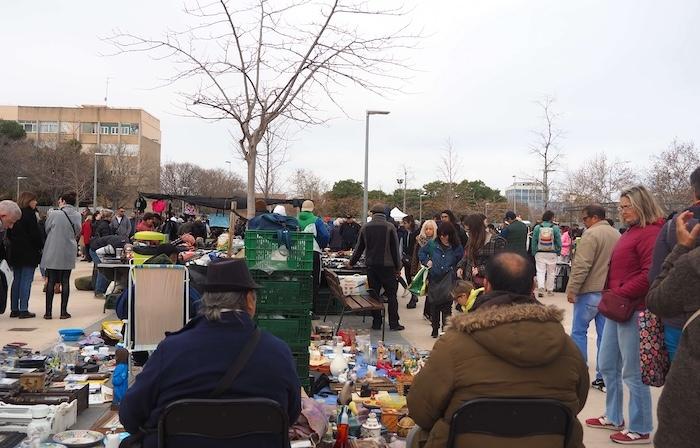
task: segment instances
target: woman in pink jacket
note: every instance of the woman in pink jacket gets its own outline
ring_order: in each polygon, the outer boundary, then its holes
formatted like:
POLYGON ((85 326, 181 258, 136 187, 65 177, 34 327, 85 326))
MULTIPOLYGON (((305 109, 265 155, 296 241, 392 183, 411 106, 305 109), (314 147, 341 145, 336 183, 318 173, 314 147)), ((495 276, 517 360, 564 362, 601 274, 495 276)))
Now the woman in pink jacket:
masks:
MULTIPOLYGON (((613 442, 624 444, 651 444, 650 434, 653 428, 651 396, 649 386, 642 384, 640 362, 640 330, 638 313, 634 312, 628 322, 619 322, 606 318, 598 357, 599 368, 607 388, 605 414, 598 418, 586 419, 588 427, 615 431, 610 437, 613 442), (626 427, 623 417, 623 380, 630 392, 629 413, 630 421, 626 427)), ((622 192, 618 208, 622 221, 628 228, 616 244, 611 257, 606 288, 616 295, 635 303, 638 311, 646 307, 644 300, 649 288, 648 275, 656 238, 663 225, 663 210, 644 186, 636 186, 622 192)))

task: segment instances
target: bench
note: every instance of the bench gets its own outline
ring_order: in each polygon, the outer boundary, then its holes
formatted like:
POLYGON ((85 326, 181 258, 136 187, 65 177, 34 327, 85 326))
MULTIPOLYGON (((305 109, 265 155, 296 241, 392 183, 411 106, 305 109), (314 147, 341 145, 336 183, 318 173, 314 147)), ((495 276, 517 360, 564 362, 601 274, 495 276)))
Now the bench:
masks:
MULTIPOLYGON (((339 302, 342 306, 341 314, 335 334, 339 331, 343 318, 345 314, 358 314, 376 311, 380 311, 382 316, 382 340, 384 340, 385 332, 385 310, 384 303, 371 297, 371 295, 345 295, 340 285, 340 281, 338 275, 333 271, 328 269, 324 269, 324 273, 329 287, 332 299, 339 302)), ((324 317, 324 323, 328 314, 328 310, 331 302, 330 300, 327 305, 324 317)))

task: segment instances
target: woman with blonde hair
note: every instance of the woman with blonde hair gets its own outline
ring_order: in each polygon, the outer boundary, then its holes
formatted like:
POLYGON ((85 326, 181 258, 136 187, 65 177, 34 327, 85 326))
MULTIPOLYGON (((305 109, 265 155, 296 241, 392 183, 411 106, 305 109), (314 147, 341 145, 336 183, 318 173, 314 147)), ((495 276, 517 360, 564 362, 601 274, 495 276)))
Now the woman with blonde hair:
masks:
POLYGON ((629 317, 602 312, 606 317, 598 359, 600 371, 607 389, 605 415, 585 420, 588 427, 615 431, 610 437, 613 442, 624 444, 651 444, 650 435, 653 429, 651 396, 649 386, 642 384, 640 362, 640 328, 637 311, 645 309, 645 298, 649 289, 648 274, 651 264, 656 238, 664 223, 664 212, 656 200, 646 188, 640 185, 622 191, 618 208, 621 220, 628 228, 616 244, 611 256, 606 288, 600 306, 601 311, 609 309, 609 305, 623 301, 628 302, 628 308, 634 310, 629 317), (626 429, 623 417, 623 380, 629 390, 629 423, 626 429))
MULTIPOLYGON (((416 241, 411 259, 411 273, 417 273, 421 266, 418 255, 421 248, 426 245, 430 241, 437 239, 437 223, 433 220, 426 220, 422 225, 419 235, 416 237, 416 241)), ((425 318, 430 321, 430 308, 426 300, 423 313, 425 318)))

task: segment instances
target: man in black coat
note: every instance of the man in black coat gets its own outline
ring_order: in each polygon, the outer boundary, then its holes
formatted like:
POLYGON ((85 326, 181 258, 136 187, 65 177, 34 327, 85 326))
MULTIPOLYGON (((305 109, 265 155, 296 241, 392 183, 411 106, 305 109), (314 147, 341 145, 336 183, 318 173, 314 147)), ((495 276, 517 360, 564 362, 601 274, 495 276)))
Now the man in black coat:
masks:
MULTIPOLYGON (((382 287, 388 300, 388 313, 390 329, 396 331, 404 329, 399 320, 397 296, 398 280, 401 269, 401 258, 399 252, 399 242, 396 227, 388 222, 384 205, 378 205, 372 208, 372 220, 362 227, 358 239, 357 245, 349 262, 350 266, 354 265, 364 253, 367 267, 367 281, 375 299, 382 300, 378 295, 382 287)), ((382 325, 380 311, 373 311, 373 329, 381 329, 382 325)))
MULTIPOLYGON (((189 398, 208 398, 215 389, 251 338, 256 327, 252 319, 256 309, 256 289, 260 287, 254 282, 243 260, 222 260, 212 262, 208 267, 207 282, 200 306, 200 316, 190 321, 181 331, 167 335, 150 358, 121 403, 119 413, 121 423, 130 434, 137 434, 143 428, 146 434, 143 440, 143 448, 155 448, 157 444, 156 428, 161 414, 167 405, 177 400, 189 398)), ((239 374, 218 398, 267 398, 278 402, 287 414, 290 425, 295 423, 301 412, 300 384, 289 346, 276 337, 263 330, 259 341, 239 374)), ((204 448, 225 446, 220 441, 187 437, 168 438, 168 446, 176 448, 204 448)), ((237 439, 235 443, 225 443, 229 447, 266 447, 279 446, 279 442, 264 435, 255 435, 237 439)))

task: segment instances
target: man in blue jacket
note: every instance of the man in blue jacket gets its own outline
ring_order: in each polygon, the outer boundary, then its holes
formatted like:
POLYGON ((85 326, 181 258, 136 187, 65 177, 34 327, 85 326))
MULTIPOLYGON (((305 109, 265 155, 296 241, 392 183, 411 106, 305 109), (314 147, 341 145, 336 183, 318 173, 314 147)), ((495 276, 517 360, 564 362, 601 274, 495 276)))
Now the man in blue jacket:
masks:
MULTIPOLYGON (((188 398, 210 398, 212 393, 253 335, 256 327, 252 319, 256 309, 256 289, 260 288, 253 280, 243 260, 222 260, 210 263, 207 274, 207 282, 198 317, 189 322, 183 329, 166 337, 150 358, 121 403, 119 415, 124 428, 131 434, 144 433, 142 447, 155 448, 157 444, 156 428, 160 416, 167 405, 177 400, 188 398)), ((267 398, 278 402, 287 414, 290 425, 297 421, 301 411, 300 393, 301 389, 294 362, 288 345, 276 337, 263 331, 257 345, 238 375, 218 398, 267 398)), ((223 446, 220 440, 187 437, 168 438, 168 447, 181 448, 197 447, 202 448, 223 446)), ((266 447, 279 446, 279 441, 265 435, 251 435, 226 444, 231 447, 266 447)))

